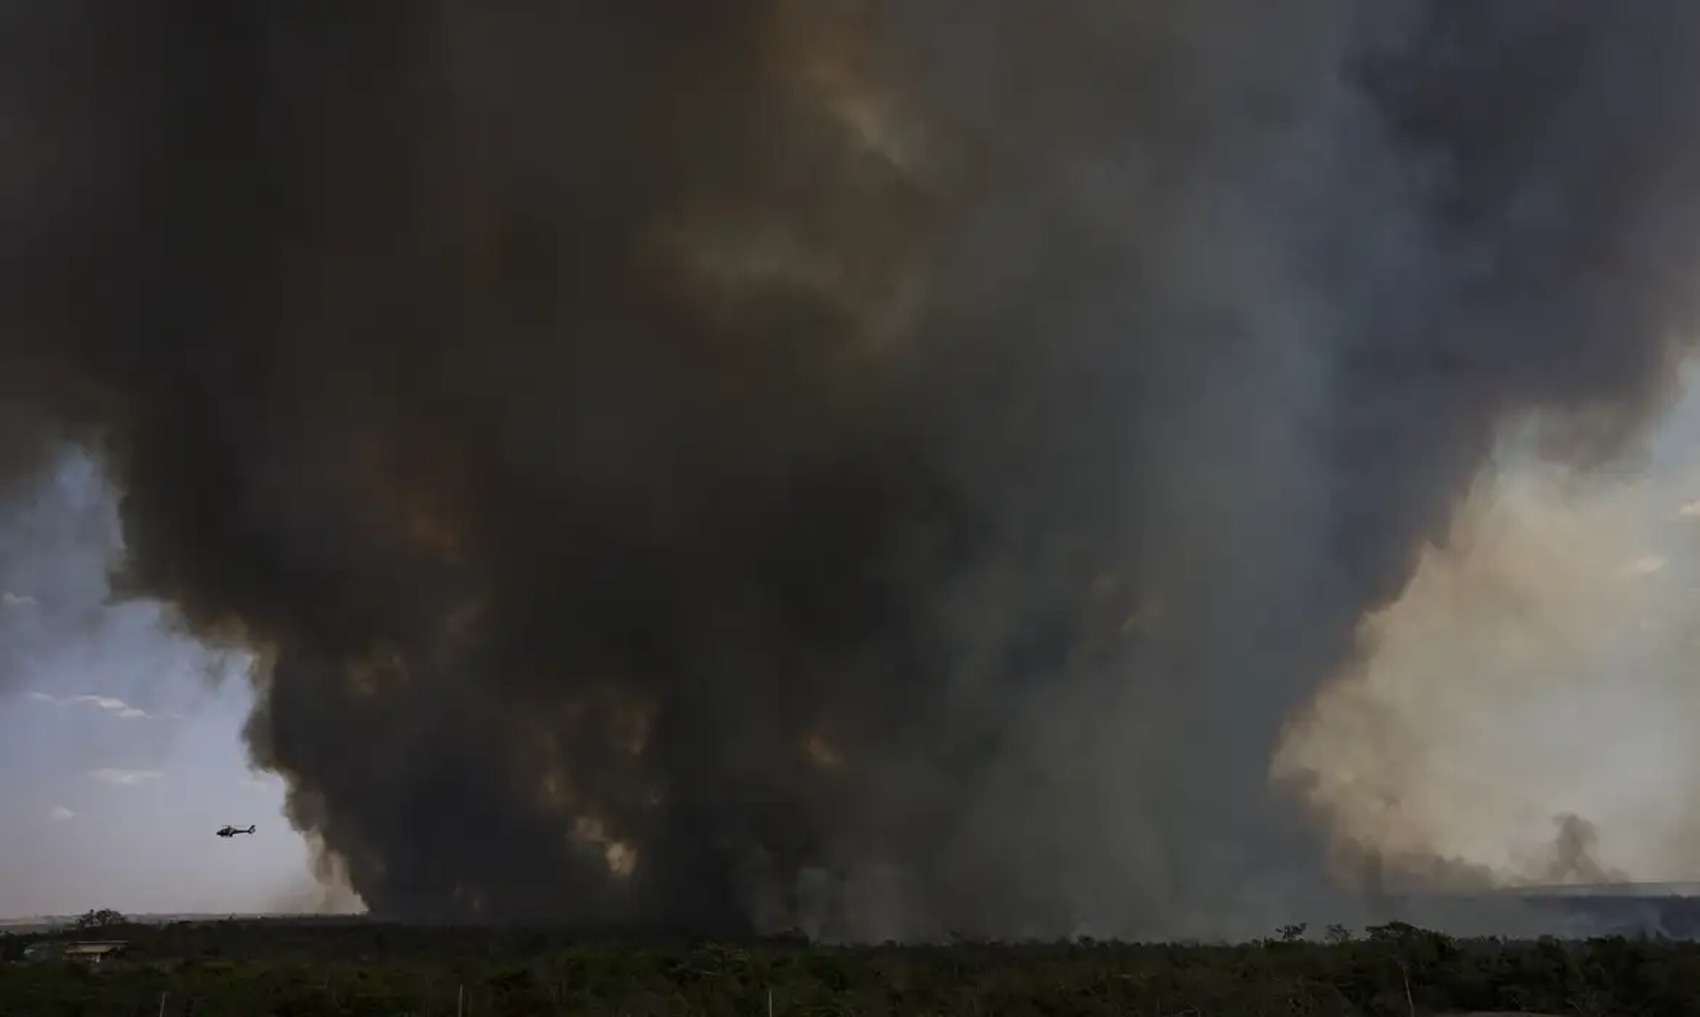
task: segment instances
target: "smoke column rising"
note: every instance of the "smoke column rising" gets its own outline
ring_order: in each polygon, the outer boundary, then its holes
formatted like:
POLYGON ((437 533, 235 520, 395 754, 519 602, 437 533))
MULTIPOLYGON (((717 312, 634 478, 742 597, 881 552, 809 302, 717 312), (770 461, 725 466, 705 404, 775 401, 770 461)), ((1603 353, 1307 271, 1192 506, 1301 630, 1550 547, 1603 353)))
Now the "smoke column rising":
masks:
POLYGON ((375 912, 728 933, 796 925, 836 936, 1229 932, 1328 893, 1321 840, 1267 778, 1283 725, 1358 657, 1359 622, 1400 595, 1427 543, 1440 540, 1502 422, 1539 417, 1553 452, 1589 464, 1617 450, 1668 397, 1687 340, 1700 235, 1700 10, 1687 3, 1339 2, 732 2, 297 4, 93 1, 4 7, 0 388, 8 421, 0 461, 21 483, 64 437, 96 450, 123 495, 121 593, 163 601, 204 642, 257 650, 253 757, 289 780, 289 810, 375 912))

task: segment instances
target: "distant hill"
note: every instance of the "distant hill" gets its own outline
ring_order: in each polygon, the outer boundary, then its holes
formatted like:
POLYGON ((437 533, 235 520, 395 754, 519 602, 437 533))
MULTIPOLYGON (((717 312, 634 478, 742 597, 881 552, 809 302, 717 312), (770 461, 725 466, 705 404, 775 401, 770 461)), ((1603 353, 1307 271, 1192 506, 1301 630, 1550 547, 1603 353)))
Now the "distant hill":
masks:
MULTIPOLYGON (((211 922, 235 920, 288 920, 293 919, 311 921, 335 917, 339 918, 358 917, 345 915, 311 915, 295 913, 221 913, 189 913, 125 914, 126 921, 135 924, 165 924, 175 922, 211 922)), ((52 931, 65 928, 74 923, 80 915, 44 915, 9 918, 0 918, 0 933, 23 934, 52 931)))
MULTIPOLYGON (((1396 907, 1397 916, 1418 926, 1465 936, 1492 935, 1515 937, 1550 934, 1565 937, 1641 934, 1693 941, 1700 940, 1700 883, 1683 882, 1512 888, 1471 895, 1414 896, 1403 899, 1409 907, 1396 907)), ((279 925, 361 923, 369 917, 360 913, 249 912, 245 913, 172 913, 124 915, 127 922, 141 926, 175 923, 264 922, 279 925)), ((0 934, 22 935, 58 931, 71 926, 81 915, 42 915, 0 919, 0 934)))

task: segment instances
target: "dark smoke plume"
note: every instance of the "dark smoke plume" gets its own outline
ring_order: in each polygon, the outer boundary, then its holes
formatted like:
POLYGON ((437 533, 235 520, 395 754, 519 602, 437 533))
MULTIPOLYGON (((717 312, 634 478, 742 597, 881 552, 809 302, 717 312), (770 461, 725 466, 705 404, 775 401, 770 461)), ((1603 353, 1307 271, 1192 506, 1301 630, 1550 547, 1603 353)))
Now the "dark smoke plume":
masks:
POLYGON ((97 450, 123 496, 123 594, 163 600, 204 640, 258 650, 252 754, 290 782, 290 818, 323 842, 375 912, 726 933, 798 925, 835 936, 1220 931, 1317 899, 1324 851, 1266 780, 1281 725, 1354 656, 1359 619, 1398 594, 1507 419, 1546 414, 1555 450, 1590 460, 1614 452, 1667 397, 1691 323, 1700 237, 1700 8, 1685 0, 1397 0, 726 2, 12 2, 0 13, 3 465, 21 477, 63 436, 97 450))

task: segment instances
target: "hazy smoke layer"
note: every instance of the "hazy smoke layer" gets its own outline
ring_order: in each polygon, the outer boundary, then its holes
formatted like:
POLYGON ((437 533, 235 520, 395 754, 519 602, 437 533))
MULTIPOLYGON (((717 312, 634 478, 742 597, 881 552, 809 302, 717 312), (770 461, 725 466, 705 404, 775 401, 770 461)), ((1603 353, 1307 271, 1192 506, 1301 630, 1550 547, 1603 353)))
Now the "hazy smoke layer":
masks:
POLYGON ((1555 448, 1592 456, 1612 451, 1667 393, 1690 321, 1700 230, 1700 8, 1690 3, 1260 0, 607 3, 20 3, 0 12, 1 215, 5 465, 30 470, 60 432, 97 445, 123 495, 124 591, 173 603, 192 632, 262 651, 252 751, 291 782, 291 817, 333 852, 372 909, 400 916, 486 916, 721 932, 796 924, 837 936, 1230 930, 1311 898, 1322 854, 1266 787, 1281 727, 1353 656, 1359 620, 1398 595, 1506 418, 1551 410, 1555 448))
POLYGON ((1440 857, 1473 862, 1498 881, 1541 884, 1692 878, 1700 823, 1691 792, 1700 776, 1700 755, 1688 734, 1700 720, 1694 694, 1695 528, 1700 505, 1687 500, 1698 480, 1691 468, 1680 482, 1601 483, 1558 466, 1509 465, 1479 477, 1455 518, 1446 546, 1429 549, 1398 603, 1373 615, 1362 631, 1374 652, 1368 665, 1329 687, 1289 730, 1276 761, 1278 773, 1315 773, 1306 793, 1330 818, 1348 849, 1372 847, 1385 858, 1440 857))

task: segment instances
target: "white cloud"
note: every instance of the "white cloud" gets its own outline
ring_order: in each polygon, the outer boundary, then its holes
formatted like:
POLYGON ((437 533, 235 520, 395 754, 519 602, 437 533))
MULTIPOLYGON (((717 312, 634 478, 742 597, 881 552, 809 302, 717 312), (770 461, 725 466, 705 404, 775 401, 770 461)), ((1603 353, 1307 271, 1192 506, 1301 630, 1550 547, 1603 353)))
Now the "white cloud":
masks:
POLYGON ((30 692, 29 697, 36 701, 61 705, 83 706, 100 710, 125 720, 144 719, 153 719, 157 716, 115 697, 84 694, 61 699, 42 692, 30 692))
POLYGON ((1620 576, 1627 579, 1643 578, 1654 574, 1662 570, 1667 563, 1665 559, 1657 555, 1644 555, 1626 563, 1620 570, 1620 576))
POLYGON ((55 806, 49 813, 49 819, 55 822, 63 822, 68 821, 74 818, 76 814, 71 810, 63 806, 55 806))
POLYGON ((149 713, 122 700, 112 697, 89 695, 79 695, 71 699, 72 704, 90 706, 107 712, 124 719, 145 719, 151 717, 149 713))
POLYGON ((89 771, 88 776, 99 781, 117 786, 134 787, 160 778, 164 775, 159 771, 104 768, 89 771))
POLYGON ((0 591, 0 609, 8 609, 34 606, 38 603, 35 598, 25 595, 21 595, 8 591, 0 591))
POLYGON ((126 704, 116 698, 85 694, 72 697, 69 701, 76 704, 93 706, 102 709, 114 711, 126 708, 126 704))

